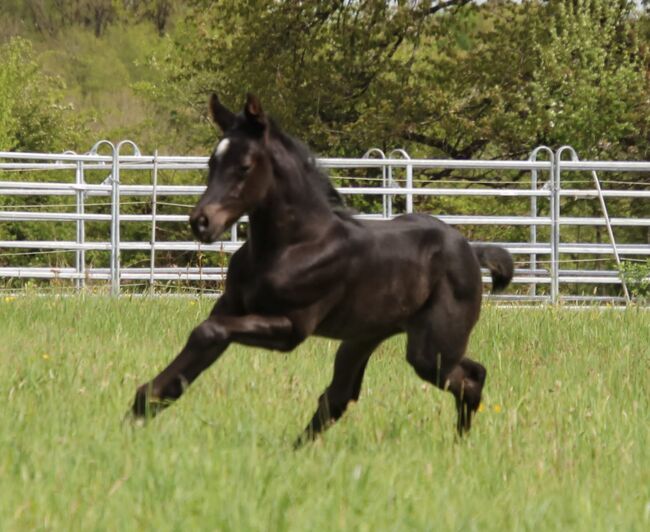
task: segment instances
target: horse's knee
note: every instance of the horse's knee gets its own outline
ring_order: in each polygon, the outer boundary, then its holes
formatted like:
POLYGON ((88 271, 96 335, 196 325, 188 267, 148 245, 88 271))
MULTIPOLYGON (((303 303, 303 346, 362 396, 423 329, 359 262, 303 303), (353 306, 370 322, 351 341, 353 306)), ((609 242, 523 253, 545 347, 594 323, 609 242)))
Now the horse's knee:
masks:
POLYGON ((407 360, 419 377, 439 387, 444 387, 444 383, 448 370, 441 362, 442 362, 439 354, 431 357, 428 357, 419 352, 407 351, 407 360))
POLYGON ((470 377, 474 380, 478 382, 481 388, 484 386, 486 379, 487 375, 487 371, 485 367, 480 363, 474 362, 470 371, 470 377))
POLYGON ((307 337, 307 336, 298 331, 293 331, 284 339, 280 340, 277 346, 275 349, 282 352, 288 352, 292 351, 300 345, 307 337))
POLYGON ((194 329, 191 333, 188 340, 188 345, 194 348, 201 349, 206 348, 217 342, 227 340, 227 332, 225 328, 214 321, 210 320, 205 320, 194 329))

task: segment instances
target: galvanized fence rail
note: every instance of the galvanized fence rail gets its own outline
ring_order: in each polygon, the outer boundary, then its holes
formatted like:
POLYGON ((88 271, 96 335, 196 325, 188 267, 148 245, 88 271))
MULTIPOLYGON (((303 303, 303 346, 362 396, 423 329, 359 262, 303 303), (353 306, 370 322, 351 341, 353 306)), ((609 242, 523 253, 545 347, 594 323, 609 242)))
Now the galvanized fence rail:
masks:
MULTIPOLYGON (((387 154, 375 148, 360 158, 322 158, 317 162, 332 175, 342 196, 362 198, 368 208, 357 215, 362 218, 389 219, 402 213, 426 212, 471 233, 479 228, 493 227, 492 234, 507 233, 508 228, 527 228, 519 241, 496 239, 515 255, 516 267, 512 293, 494 299, 532 303, 629 303, 634 296, 621 273, 623 262, 636 261, 646 265, 650 259, 650 217, 609 217, 609 201, 650 201, 650 162, 580 161, 574 149, 565 146, 555 151, 539 146, 527 160, 459 160, 413 159, 401 148, 387 154), (567 204, 580 199, 597 202, 599 215, 566 216, 567 204), (577 227, 606 229, 606 240, 561 238, 577 227), (638 182, 609 180, 603 189, 599 173, 638 173, 638 182), (515 203, 512 214, 494 214, 494 201, 515 203), (637 241, 627 235, 624 243, 616 243, 616 231, 636 227, 637 241), (459 203, 448 209, 447 199, 475 198, 459 213, 459 203), (473 179, 440 178, 442 172, 469 172, 473 179), (481 213, 481 200, 493 201, 486 212, 481 213), (587 174, 589 179, 572 179, 587 174)), ((110 285, 111 294, 118 295, 124 290, 138 291, 218 293, 226 272, 225 265, 204 266, 199 258, 209 251, 232 253, 241 246, 246 217, 236 224, 224 240, 207 246, 191 240, 189 230, 184 238, 165 238, 167 225, 187 222, 189 207, 204 190, 202 185, 177 184, 180 176, 192 172, 196 183, 207 166, 207 157, 143 155, 131 140, 115 144, 100 140, 87 155, 0 152, 0 282, 5 292, 17 291, 34 279, 56 281, 57 289, 82 290, 110 285), (20 235, 16 223, 52 223, 52 238, 43 240, 20 235), (183 266, 158 264, 160 253, 184 253, 193 255, 183 266), (150 224, 148 232, 138 231, 139 238, 125 241, 120 234, 125 225, 150 224), (122 256, 130 251, 148 255, 144 263, 125 264, 122 256), (63 224, 75 224, 74 239, 60 237, 55 230, 63 224), (87 224, 105 224, 106 228, 89 240, 87 224), (51 257, 72 256, 74 260, 52 265, 51 257), (25 257, 42 259, 40 264, 19 265, 25 257), (124 212, 137 203, 145 212, 124 212), (182 204, 166 198, 187 198, 182 204), (97 266, 97 255, 107 257, 97 266), (43 199, 61 198, 56 204, 43 199), (175 213, 161 212, 174 207, 175 213), (88 252, 96 253, 89 261, 88 252)), ((37 291, 47 287, 37 283, 37 291)))

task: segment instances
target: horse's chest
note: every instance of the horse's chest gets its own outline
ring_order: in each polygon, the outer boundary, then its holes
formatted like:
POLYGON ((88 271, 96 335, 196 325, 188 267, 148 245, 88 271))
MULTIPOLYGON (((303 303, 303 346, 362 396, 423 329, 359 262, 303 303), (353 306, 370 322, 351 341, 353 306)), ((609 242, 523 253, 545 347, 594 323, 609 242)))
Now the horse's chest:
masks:
POLYGON ((279 307, 283 306, 283 299, 281 289, 274 280, 273 276, 266 274, 260 274, 249 280, 243 288, 243 300, 245 308, 248 313, 277 313, 279 307))
POLYGON ((325 299, 340 286, 341 282, 346 276, 346 262, 339 259, 346 254, 335 252, 339 250, 331 244, 325 251, 315 249, 315 245, 296 246, 285 253, 279 253, 247 278, 243 290, 243 300, 246 311, 254 313, 287 314, 298 309, 310 307, 325 299))

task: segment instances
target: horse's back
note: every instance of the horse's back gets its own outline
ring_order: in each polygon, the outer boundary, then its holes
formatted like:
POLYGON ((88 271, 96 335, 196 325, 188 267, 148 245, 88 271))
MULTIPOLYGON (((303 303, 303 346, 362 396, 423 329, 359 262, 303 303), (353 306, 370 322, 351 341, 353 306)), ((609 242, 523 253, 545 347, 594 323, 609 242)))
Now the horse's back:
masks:
POLYGON ((459 231, 437 218, 423 214, 406 214, 389 221, 364 221, 363 224, 372 236, 385 250, 388 255, 397 255, 397 261, 415 257, 421 262, 421 267, 429 270, 432 278, 438 278, 444 272, 457 273, 451 277, 476 278, 480 275, 480 268, 475 255, 468 241, 459 231))
POLYGON ((324 326, 319 328, 322 335, 337 335, 333 331, 348 331, 358 334, 360 326, 375 330, 390 326, 402 328, 413 315, 430 302, 448 292, 453 300, 466 300, 473 303, 480 294, 480 271, 470 246, 460 233, 443 222, 427 215, 409 214, 387 221, 368 221, 356 222, 351 226, 346 251, 350 263, 343 297, 324 326))

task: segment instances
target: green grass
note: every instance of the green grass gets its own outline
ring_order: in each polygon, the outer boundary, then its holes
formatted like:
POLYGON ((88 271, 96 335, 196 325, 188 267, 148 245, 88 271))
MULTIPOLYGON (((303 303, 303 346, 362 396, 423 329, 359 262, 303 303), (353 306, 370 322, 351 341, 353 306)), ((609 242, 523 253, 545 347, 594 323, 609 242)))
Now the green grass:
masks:
POLYGON ((209 301, 88 298, 29 297, 0 301, 0 529, 5 530, 195 530, 648 530, 650 525, 650 313, 637 310, 513 310, 486 308, 472 338, 470 354, 489 368, 483 408, 469 437, 459 442, 454 437, 453 399, 419 381, 404 359, 404 338, 398 337, 381 346, 369 364, 361 399, 321 440, 296 453, 290 443, 312 415, 318 396, 330 378, 335 342, 313 339, 289 355, 235 346, 190 389, 184 398, 144 429, 121 424, 137 384, 151 378, 176 352, 210 306, 209 301))

